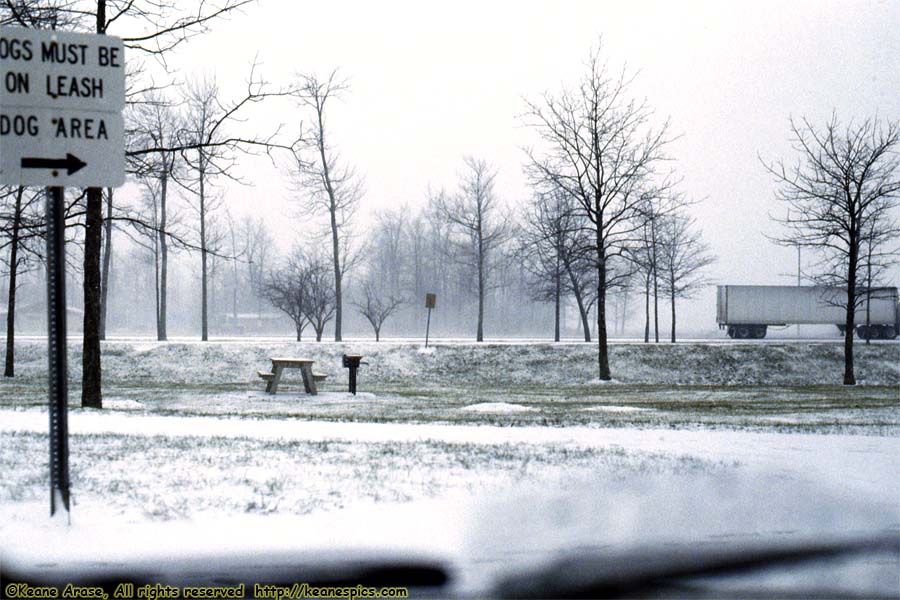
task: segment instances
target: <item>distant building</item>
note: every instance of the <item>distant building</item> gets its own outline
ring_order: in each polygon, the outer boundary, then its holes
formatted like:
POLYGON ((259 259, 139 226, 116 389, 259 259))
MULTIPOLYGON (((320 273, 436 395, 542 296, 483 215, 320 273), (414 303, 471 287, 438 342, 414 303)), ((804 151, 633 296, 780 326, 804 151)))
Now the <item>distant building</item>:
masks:
MULTIPOLYGON (((23 333, 42 332, 46 330, 47 318, 46 306, 44 303, 32 302, 30 303, 17 303, 15 310, 15 328, 17 333, 23 333)), ((67 325, 69 329, 81 329, 85 312, 80 308, 69 305, 67 309, 67 325)), ((0 322, 5 327, 8 311, 5 305, 0 309, 0 322)))

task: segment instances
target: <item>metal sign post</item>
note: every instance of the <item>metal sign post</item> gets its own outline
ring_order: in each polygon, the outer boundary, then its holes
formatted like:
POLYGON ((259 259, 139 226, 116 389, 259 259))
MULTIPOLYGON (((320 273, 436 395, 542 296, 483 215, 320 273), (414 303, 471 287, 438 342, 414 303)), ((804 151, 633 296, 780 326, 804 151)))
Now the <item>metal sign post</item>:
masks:
POLYGON ((48 318, 48 345, 50 460, 50 512, 53 516, 58 509, 57 502, 69 513, 69 479, 68 456, 66 328, 65 259, 65 224, 64 189, 60 187, 48 187, 46 191, 46 247, 48 318))
POLYGON ((431 311, 436 305, 436 294, 432 293, 426 293, 426 299, 427 317, 426 328, 425 347, 428 347, 430 324, 430 319, 431 311))
POLYGON ((121 113, 125 103, 124 47, 121 40, 111 36, 4 27, 0 29, 0 184, 20 186, 47 186, 46 205, 46 261, 47 269, 51 516, 62 506, 68 513, 70 506, 68 458, 65 262, 65 216, 64 187, 119 187, 125 180, 124 121, 121 113))

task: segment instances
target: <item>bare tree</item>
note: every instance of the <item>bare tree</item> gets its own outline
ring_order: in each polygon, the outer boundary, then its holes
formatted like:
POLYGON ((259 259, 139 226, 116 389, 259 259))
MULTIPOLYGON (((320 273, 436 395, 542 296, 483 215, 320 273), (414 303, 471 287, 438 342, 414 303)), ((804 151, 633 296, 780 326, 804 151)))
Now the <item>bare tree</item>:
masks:
POLYGON ((65 30, 74 28, 78 26, 84 15, 74 14, 74 7, 71 0, 5 0, 0 7, 0 26, 13 26, 37 29, 54 29, 65 30))
POLYGON ((645 293, 647 308, 644 339, 645 344, 649 342, 649 315, 650 293, 652 287, 654 341, 659 344, 659 275, 660 251, 659 236, 660 218, 664 211, 661 206, 661 199, 657 197, 645 197, 640 210, 641 217, 644 222, 639 239, 640 254, 645 259, 637 263, 645 271, 646 279, 645 293))
POLYGON ((659 221, 659 269, 662 275, 662 290, 669 295, 671 314, 671 342, 676 343, 676 298, 691 298, 695 292, 710 283, 703 271, 715 262, 715 257, 710 254, 709 246, 704 242, 694 220, 682 210, 663 216, 659 221))
POLYGON ((208 288, 208 314, 212 316, 210 323, 215 324, 221 323, 221 318, 226 312, 225 308, 226 304, 223 299, 225 289, 224 278, 225 266, 234 259, 227 251, 226 241, 227 237, 227 227, 221 214, 212 211, 208 216, 206 227, 206 238, 208 259, 207 264, 208 288))
POLYGON ((376 341, 380 341, 380 332, 386 319, 396 312, 404 303, 402 298, 392 294, 385 295, 382 291, 383 287, 370 280, 364 284, 361 299, 353 302, 360 312, 364 316, 374 329, 376 341))
POLYGON ((883 279, 890 271, 890 267, 896 264, 895 260, 898 248, 891 245, 896 243, 896 228, 893 233, 890 228, 881 228, 876 231, 876 226, 882 225, 873 220, 864 241, 864 254, 861 266, 865 279, 864 297, 865 315, 865 323, 857 327, 857 332, 865 341, 868 346, 872 338, 885 337, 892 339, 896 337, 897 332, 888 327, 873 326, 871 322, 870 302, 879 296, 880 292, 876 286, 886 283, 883 279))
POLYGON ((865 276, 864 265, 878 256, 882 261, 896 256, 897 248, 892 246, 900 235, 900 228, 891 213, 900 202, 900 123, 869 118, 843 126, 833 114, 824 126, 818 127, 805 118, 798 122, 791 119, 792 145, 799 156, 796 164, 786 166, 783 161, 763 164, 779 185, 776 197, 789 207, 787 217, 775 220, 784 225, 785 233, 778 240, 784 244, 812 248, 818 260, 812 278, 817 283, 845 289, 844 356, 843 384, 855 385, 853 342, 856 309, 866 297, 867 286, 860 286, 860 278, 865 276), (867 248, 870 240, 877 248, 874 252, 867 248))
POLYGON ((635 241, 631 245, 626 255, 643 283, 645 300, 645 313, 644 342, 649 344, 650 334, 651 296, 652 298, 652 308, 654 340, 658 344, 660 340, 659 316, 661 245, 660 230, 662 221, 687 204, 680 194, 663 194, 672 185, 667 182, 658 188, 651 185, 643 192, 636 219, 641 225, 640 229, 635 241))
POLYGON ((167 176, 157 178, 149 176, 140 180, 142 184, 141 208, 136 212, 131 212, 128 221, 130 228, 123 229, 130 239, 145 248, 152 262, 155 279, 155 323, 158 341, 166 340, 168 261, 170 237, 176 247, 190 247, 183 241, 186 237, 181 228, 181 220, 178 215, 173 213, 168 206, 167 193, 167 176))
POLYGON ((562 257, 566 233, 566 220, 567 209, 564 196, 560 194, 545 195, 536 193, 526 211, 523 225, 517 239, 517 252, 531 277, 529 290, 533 299, 544 302, 554 302, 554 342, 560 342, 560 322, 562 299, 564 292, 564 269, 562 257))
POLYGON ((113 188, 107 188, 106 203, 107 212, 103 224, 103 250, 101 268, 101 285, 99 335, 100 340, 105 340, 106 336, 108 304, 109 281, 112 258, 113 209, 113 203, 114 193, 113 188))
POLYGON ((316 254, 311 254, 307 261, 308 271, 308 282, 309 300, 306 314, 316 334, 316 341, 320 342, 326 325, 335 316, 336 306, 336 294, 334 286, 334 281, 330 276, 325 260, 316 254))
POLYGON ((247 276, 249 287, 256 297, 256 311, 258 316, 261 311, 258 301, 259 296, 256 292, 260 287, 266 272, 268 263, 274 251, 274 242, 262 217, 255 216, 243 221, 239 227, 239 234, 242 252, 246 259, 247 276))
POLYGON ((540 102, 528 102, 525 122, 537 132, 542 146, 527 150, 529 176, 535 184, 558 186, 577 201, 577 205, 589 221, 592 235, 592 256, 597 272, 598 368, 601 381, 611 379, 608 355, 606 295, 609 288, 628 274, 629 269, 616 273, 614 257, 621 257, 638 236, 642 223, 637 217, 646 182, 654 176, 656 165, 666 158, 663 152, 668 142, 668 122, 655 129, 649 125, 653 114, 646 102, 638 102, 627 97, 630 80, 624 73, 612 75, 601 61, 599 48, 588 59, 585 73, 574 90, 565 90, 557 95, 546 93, 540 102))
MULTIPOLYGON (((635 269, 634 275, 639 279, 643 287, 644 303, 644 343, 649 343, 650 338, 651 308, 651 299, 655 277, 657 270, 657 238, 654 221, 650 219, 644 219, 639 238, 629 251, 629 258, 635 269)), ((655 339, 658 343, 658 326, 655 339)))
POLYGON ((387 209, 376 213, 366 253, 369 272, 378 273, 379 289, 388 289, 394 295, 398 294, 403 285, 406 272, 406 258, 405 249, 408 225, 407 216, 410 212, 408 206, 402 206, 396 209, 387 209))
POLYGON ((128 235, 133 241, 146 250, 146 258, 152 263, 154 276, 155 318, 158 337, 159 339, 160 323, 161 286, 160 259, 161 250, 160 245, 160 208, 161 200, 160 181, 155 179, 146 179, 142 181, 144 189, 142 195, 143 212, 141 220, 132 222, 133 232, 128 235), (146 222, 150 227, 143 227, 146 222))
POLYGON ((180 153, 190 175, 184 187, 195 196, 196 201, 192 204, 198 216, 199 249, 201 258, 201 341, 208 341, 209 329, 209 262, 211 253, 217 254, 222 246, 211 243, 209 232, 210 219, 221 205, 221 198, 210 192, 211 180, 222 175, 236 181, 232 171, 235 164, 234 145, 223 143, 227 138, 224 132, 224 126, 236 105, 229 106, 221 102, 219 88, 214 78, 204 78, 187 87, 187 110, 180 136, 186 148, 180 153))
POLYGON ((310 300, 309 285, 309 272, 306 255, 302 250, 296 248, 282 266, 267 273, 263 277, 257 292, 276 308, 289 316, 294 323, 297 342, 302 341, 302 334, 309 321, 307 314, 310 300))
MULTIPOLYGON (((526 258, 522 265, 530 266, 533 275, 539 275, 544 284, 543 297, 556 303, 558 286, 560 295, 570 293, 574 296, 580 317, 584 340, 589 342, 591 337, 588 313, 593 302, 587 289, 590 285, 592 264, 588 253, 590 246, 583 214, 576 210, 572 199, 562 189, 552 188, 548 191, 537 191, 531 209, 526 213, 525 232, 520 241, 524 246, 526 258)), ((555 338, 558 338, 560 306, 555 306, 555 338)), ((539 283, 537 290, 539 297, 542 291, 539 283)))
POLYGON ((585 343, 591 341, 591 328, 589 314, 597 299, 596 270, 591 255, 590 232, 586 225, 584 215, 574 209, 569 215, 573 220, 568 229, 571 238, 563 247, 562 259, 565 272, 568 278, 568 287, 574 296, 579 313, 581 326, 585 343))
POLYGON ((176 143, 183 126, 181 116, 170 100, 159 92, 151 91, 146 94, 142 102, 136 105, 129 114, 131 119, 129 141, 136 148, 158 148, 156 153, 138 155, 131 160, 133 173, 140 179, 152 179, 158 182, 153 188, 156 200, 155 222, 158 226, 154 234, 158 238, 155 244, 158 248, 158 288, 157 337, 159 341, 167 341, 168 305, 168 266, 170 218, 169 197, 170 183, 179 177, 178 153, 167 149, 176 143))
MULTIPOLYGON (((201 0, 188 8, 182 3, 171 0, 130 0, 123 2, 108 0, 11 0, 0 5, 0 23, 25 27, 83 30, 103 34, 115 34, 118 28, 128 33, 121 38, 133 55, 152 57, 164 65, 170 52, 193 37, 208 31, 211 23, 248 4, 253 0, 201 0)), ((101 253, 103 218, 101 189, 89 188, 86 193, 83 280, 84 302, 82 380, 82 407, 102 408, 100 339, 101 289, 101 253)))
POLYGON ((18 186, 0 188, 0 223, 4 222, 10 225, 0 230, 0 251, 8 249, 6 264, 8 271, 8 289, 6 323, 6 348, 4 376, 14 377, 15 351, 14 341, 15 329, 16 293, 18 289, 18 275, 24 272, 40 258, 39 244, 35 244, 42 233, 42 223, 37 213, 38 200, 43 196, 38 192, 18 186))
POLYGON ((190 190, 196 194, 195 208, 199 221, 199 241, 201 260, 201 340, 208 341, 208 317, 209 275, 208 270, 209 250, 207 235, 207 221, 210 215, 220 204, 207 190, 210 177, 224 173, 232 164, 226 159, 220 162, 215 159, 222 159, 224 146, 203 146, 203 140, 217 141, 212 130, 218 119, 219 89, 214 79, 208 78, 191 85, 187 90, 187 113, 185 117, 185 128, 183 132, 187 143, 197 145, 195 157, 187 152, 183 153, 184 160, 194 174, 193 179, 195 186, 190 190))
POLYGON ((313 124, 304 131, 302 138, 295 151, 293 170, 299 191, 306 195, 303 212, 310 215, 327 215, 332 248, 332 258, 335 298, 335 341, 342 341, 342 280, 348 265, 341 263, 348 245, 352 220, 363 192, 361 180, 353 168, 345 164, 331 142, 330 131, 327 127, 326 110, 330 99, 339 99, 348 89, 347 83, 339 79, 337 71, 333 71, 324 81, 313 75, 300 75, 297 96, 302 107, 313 113, 313 124))
POLYGON ((512 236, 511 220, 504 215, 494 192, 495 171, 486 161, 467 156, 464 160, 465 169, 462 175, 458 193, 450 197, 441 193, 439 205, 443 215, 457 234, 455 259, 476 277, 478 305, 476 340, 481 343, 484 338, 484 317, 485 295, 491 284, 491 277, 501 257, 501 248, 512 236))

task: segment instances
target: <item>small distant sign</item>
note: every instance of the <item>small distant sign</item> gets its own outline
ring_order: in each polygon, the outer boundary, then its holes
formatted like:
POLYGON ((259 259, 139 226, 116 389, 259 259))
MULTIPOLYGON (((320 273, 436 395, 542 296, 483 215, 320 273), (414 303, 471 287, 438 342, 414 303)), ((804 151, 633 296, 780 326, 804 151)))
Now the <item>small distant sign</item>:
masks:
POLYGON ((436 294, 432 293, 426 293, 426 300, 425 307, 429 309, 434 309, 436 306, 436 294))
POLYGON ((18 28, 0 28, 0 183, 12 185, 35 185, 89 187, 118 187, 125 180, 124 125, 121 112, 125 104, 125 71, 123 42, 116 37, 18 28))

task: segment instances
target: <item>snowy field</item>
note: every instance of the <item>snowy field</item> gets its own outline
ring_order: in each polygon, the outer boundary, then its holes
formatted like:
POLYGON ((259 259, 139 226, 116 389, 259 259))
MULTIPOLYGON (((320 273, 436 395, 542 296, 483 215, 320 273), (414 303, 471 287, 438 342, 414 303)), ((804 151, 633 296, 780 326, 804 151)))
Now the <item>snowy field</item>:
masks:
MULTIPOLYGON (((829 428, 842 432, 896 431, 898 420, 895 408, 900 376, 900 343, 857 345, 856 368, 859 387, 841 387, 842 349, 839 343, 787 343, 611 345, 612 382, 598 381, 595 344, 440 344, 427 349, 415 344, 382 342, 306 343, 243 340, 239 342, 189 343, 137 341, 106 342, 103 347, 104 393, 109 409, 164 414, 281 416, 322 420, 427 423, 431 422, 512 425, 574 425, 679 427, 708 426, 819 431, 829 428), (315 371, 330 375, 317 399, 304 396, 298 371, 288 371, 276 397, 265 395, 257 370, 269 371, 270 356, 302 356, 316 360, 315 371), (358 398, 341 396, 347 389, 347 370, 340 367, 343 352, 363 354, 368 364, 361 368, 358 398)), ((17 344, 17 378, 1 382, 0 406, 19 408, 46 404, 46 342, 35 340, 17 344)), ((71 386, 77 393, 81 362, 80 347, 72 343, 69 350, 71 386)))
MULTIPOLYGON (((71 528, 47 523, 47 435, 45 343, 33 340, 18 344, 17 378, 0 382, 0 538, 8 541, 0 558, 20 564, 120 556, 140 538, 144 551, 191 552, 208 545, 271 548, 391 548, 435 555, 454 563, 490 563, 483 553, 496 550, 501 534, 486 539, 485 514, 508 502, 529 514, 550 494, 604 484, 604 494, 627 493, 658 510, 675 493, 632 489, 656 480, 759 481, 758 496, 768 497, 776 480, 787 497, 812 488, 841 507, 861 505, 877 517, 811 517, 810 523, 749 525, 754 535, 789 531, 803 536, 824 530, 839 534, 873 525, 895 531, 900 525, 900 437, 900 345, 893 343, 857 347, 857 388, 840 387, 841 347, 836 343, 615 345, 610 349, 614 382, 597 381, 595 344, 439 344, 426 350, 415 344, 250 342, 168 343, 130 340, 104 343, 104 411, 72 409, 69 416, 73 507, 71 528), (288 371, 277 396, 266 395, 255 371, 268 369, 269 356, 304 356, 316 360, 316 371, 330 375, 317 397, 303 395, 298 371, 288 371), (348 395, 341 353, 365 354, 357 396, 348 395)), ((636 543, 636 530, 625 536, 626 523, 648 521, 631 509, 583 528, 551 518, 536 535, 544 541, 530 549, 549 552, 590 543, 590 536, 616 535, 617 543, 636 543)), ((673 525, 668 537, 704 539, 722 534, 700 526, 673 525)), ((708 500, 694 493, 677 495, 684 511, 708 513, 708 500)), ((71 405, 77 405, 80 351, 70 346, 71 405)), ((656 537, 669 526, 651 517, 656 537)), ((814 514, 826 501, 805 504, 814 514)), ((599 498, 578 509, 590 513, 599 498)))

